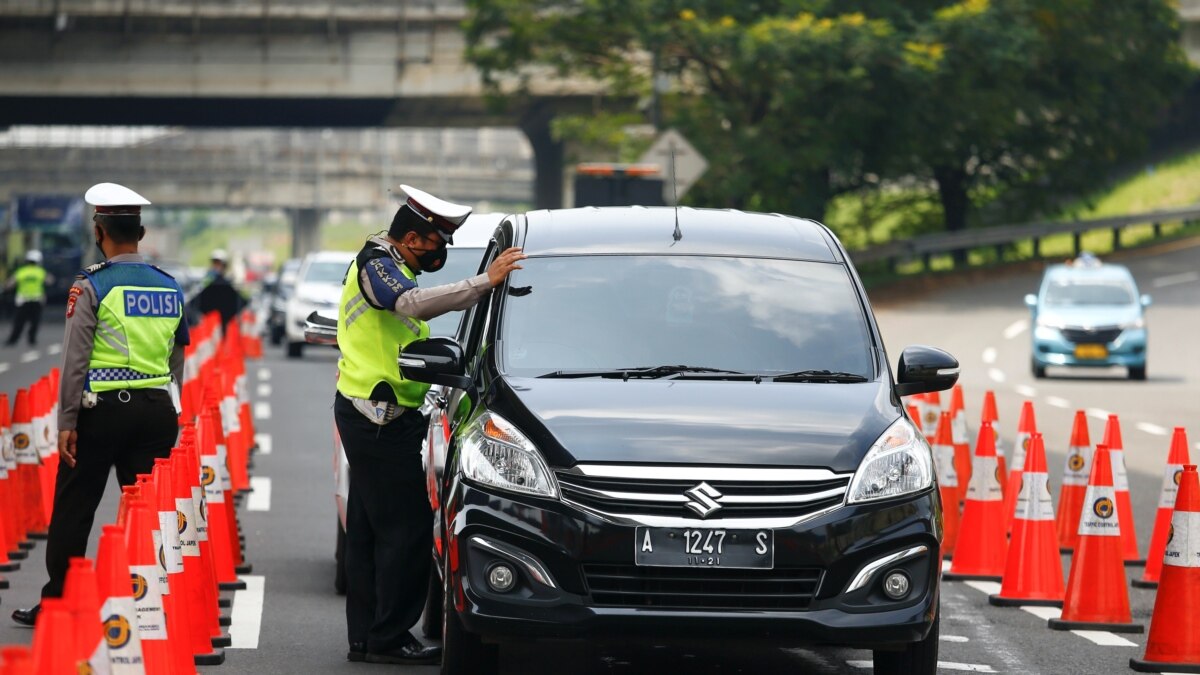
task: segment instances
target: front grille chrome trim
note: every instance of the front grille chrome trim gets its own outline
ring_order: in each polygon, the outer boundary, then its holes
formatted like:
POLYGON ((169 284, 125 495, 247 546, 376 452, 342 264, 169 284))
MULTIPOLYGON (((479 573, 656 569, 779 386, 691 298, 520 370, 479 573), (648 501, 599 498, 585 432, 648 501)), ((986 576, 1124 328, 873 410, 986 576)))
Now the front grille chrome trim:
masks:
MULTIPOLYGON (((721 505, 736 504, 800 504, 823 500, 844 495, 849 487, 841 487, 814 493, 770 495, 726 495, 721 498, 721 505)), ((563 484, 564 489, 571 491, 608 499, 626 501, 640 501, 670 503, 686 503, 690 498, 684 494, 637 493, 602 490, 574 484, 563 484)))
POLYGON ((696 466, 635 465, 578 464, 562 473, 602 478, 657 480, 718 481, 804 482, 817 482, 851 478, 854 472, 838 473, 826 469, 806 468, 787 468, 696 466))
POLYGON ((563 503, 617 525, 682 528, 731 529, 786 529, 825 515, 842 508, 846 504, 840 503, 827 508, 793 517, 749 518, 717 518, 701 520, 693 518, 625 513, 606 512, 572 500, 566 497, 561 497, 563 503))

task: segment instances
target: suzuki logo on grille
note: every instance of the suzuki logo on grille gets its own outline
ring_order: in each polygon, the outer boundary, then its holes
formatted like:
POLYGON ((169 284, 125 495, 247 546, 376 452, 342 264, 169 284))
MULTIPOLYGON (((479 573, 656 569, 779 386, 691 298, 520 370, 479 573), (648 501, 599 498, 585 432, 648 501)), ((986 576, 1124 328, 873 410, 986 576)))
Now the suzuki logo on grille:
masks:
POLYGON ((713 513, 721 509, 722 505, 715 500, 723 495, 705 482, 701 482, 700 484, 688 490, 684 494, 693 500, 685 503, 686 507, 692 510, 702 518, 706 518, 713 513))

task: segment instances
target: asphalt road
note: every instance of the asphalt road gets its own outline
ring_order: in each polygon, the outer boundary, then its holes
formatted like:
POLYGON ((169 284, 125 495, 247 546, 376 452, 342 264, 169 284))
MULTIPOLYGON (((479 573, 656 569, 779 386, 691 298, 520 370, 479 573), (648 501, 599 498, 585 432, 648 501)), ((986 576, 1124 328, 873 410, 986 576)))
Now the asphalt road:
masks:
MULTIPOLYGON (((1071 374, 1035 382, 1028 371, 1028 314, 1021 297, 1036 288, 1038 273, 1019 273, 930 291, 911 299, 885 302, 875 308, 893 363, 905 344, 928 344, 946 348, 961 359, 969 419, 976 424, 984 390, 994 389, 999 406, 1001 436, 1012 441, 1021 400, 1034 400, 1040 429, 1047 437, 1052 480, 1056 495, 1074 408, 1121 414, 1138 533, 1143 552, 1148 544, 1171 427, 1185 424, 1191 435, 1193 459, 1200 455, 1200 360, 1192 354, 1200 321, 1200 240, 1168 251, 1135 254, 1125 259, 1145 293, 1155 296, 1150 313, 1149 381, 1135 383, 1122 379, 1123 373, 1071 374)), ((255 580, 261 582, 262 594, 246 593, 234 599, 234 648, 227 649, 227 664, 205 672, 306 673, 365 672, 382 667, 345 662, 344 603, 333 591, 335 518, 331 482, 332 399, 335 353, 324 349, 309 349, 302 360, 287 360, 279 349, 268 347, 266 357, 247 369, 265 450, 255 458, 255 492, 242 506, 241 516, 255 580)), ((1060 673, 1128 673, 1127 658, 1143 654, 1145 635, 1087 637, 1045 629, 1045 620, 1025 610, 993 608, 986 603, 986 584, 943 583, 941 660, 943 672, 1060 673)), ((870 652, 840 649, 783 650, 756 645, 709 644, 564 644, 524 646, 504 653, 503 670, 508 673, 649 672, 729 673, 869 673, 870 652)), ((61 337, 61 324, 47 325, 36 359, 26 348, 0 348, 0 389, 11 392, 47 370, 59 358, 46 347, 61 337)), ((1 612, 33 602, 44 577, 40 545, 18 571, 7 574, 13 588, 0 592, 1 612)), ((1154 591, 1129 589, 1135 620, 1149 622, 1154 591)), ((30 643, 32 633, 0 618, 0 643, 30 643)), ((111 488, 98 520, 112 519, 117 491, 111 488)), ((1094 443, 1103 431, 1101 420, 1089 419, 1094 443)), ((433 673, 436 669, 424 666, 411 672, 433 673)))

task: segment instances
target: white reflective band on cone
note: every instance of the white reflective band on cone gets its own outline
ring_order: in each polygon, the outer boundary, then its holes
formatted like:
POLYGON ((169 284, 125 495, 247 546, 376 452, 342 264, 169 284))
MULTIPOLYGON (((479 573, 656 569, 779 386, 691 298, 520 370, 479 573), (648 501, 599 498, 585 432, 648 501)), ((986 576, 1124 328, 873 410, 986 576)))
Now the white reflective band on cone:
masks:
POLYGON ((192 492, 192 498, 194 511, 196 516, 195 523, 195 528, 198 542, 203 542, 208 541, 207 506, 207 502, 204 489, 198 486, 191 488, 192 492))
POLYGON ((166 640, 168 636, 163 601, 164 590, 159 575, 161 571, 158 565, 130 566, 133 577, 134 601, 136 607, 138 627, 141 639, 151 639, 166 640))
POLYGON ((111 671, 109 661, 108 649, 103 636, 97 643, 87 661, 87 670, 82 670, 77 665, 77 671, 82 672, 86 672, 90 675, 111 675, 111 671))
POLYGON ((958 479, 954 464, 954 449, 952 445, 935 445, 933 448, 936 472, 939 484, 944 487, 958 487, 958 479))
POLYGON ((161 551, 164 557, 166 571, 170 574, 175 574, 183 571, 182 548, 179 536, 178 521, 178 511, 163 511, 158 513, 162 540, 161 551))
POLYGON ((998 477, 999 470, 997 457, 989 456, 975 456, 972 474, 969 482, 967 499, 979 501, 1002 501, 1002 493, 998 477))
POLYGON ((1123 450, 1110 450, 1110 454, 1114 488, 1117 492, 1128 492, 1128 481, 1124 454, 1123 450))
POLYGON ((196 557, 200 555, 197 532, 195 526, 196 519, 194 505, 192 498, 176 498, 176 516, 178 526, 177 530, 180 543, 181 555, 188 557, 196 557))
POLYGON ((152 531, 152 535, 156 557, 156 563, 155 568, 157 571, 158 587, 162 595, 169 595, 170 591, 168 573, 167 555, 165 547, 163 546, 161 532, 156 529, 152 531))
POLYGON ((1033 521, 1054 521, 1056 516, 1053 508, 1051 495, 1048 484, 1048 475, 1043 473, 1036 473, 1024 472, 1021 477, 1021 485, 1016 504, 1015 518, 1033 521))
POLYGON ((139 623, 134 601, 132 597, 111 597, 106 600, 100 614, 104 629, 104 640, 106 644, 109 670, 113 675, 141 675, 145 672, 139 630, 139 623))
POLYGON ((967 429, 967 425, 964 412, 960 410, 953 415, 951 427, 952 437, 952 442, 956 445, 963 445, 969 443, 967 429))
POLYGON ((1016 437, 1014 445, 1013 460, 1009 467, 1010 473, 1013 469, 1023 471, 1025 460, 1031 437, 1029 433, 1025 432, 1019 432, 1016 437))
POLYGON ((204 489, 206 501, 211 504, 224 503, 224 490, 222 486, 218 455, 201 455, 202 470, 201 483, 204 489))
POLYGON ((231 476, 228 467, 227 450, 225 444, 217 444, 217 467, 222 489, 227 493, 232 490, 231 476))
POLYGON ((1173 509, 1175 505, 1179 482, 1182 476, 1182 465, 1174 465, 1168 464, 1165 468, 1158 508, 1164 508, 1173 509))
POLYGON ((1115 489, 1111 486, 1088 486, 1085 496, 1078 531, 1079 535, 1120 537, 1119 520, 1116 506, 1115 489))
POLYGON ((1091 460, 1093 452, 1091 446, 1071 446, 1068 450, 1065 464, 1062 485, 1086 486, 1090 474, 1091 460))
POLYGON ((1200 568, 1200 513, 1175 511, 1172 516, 1171 529, 1169 533, 1164 556, 1163 564, 1177 567, 1200 568))
POLYGON ((33 437, 33 425, 28 423, 13 424, 13 445, 17 464, 36 465, 40 463, 38 452, 33 437))

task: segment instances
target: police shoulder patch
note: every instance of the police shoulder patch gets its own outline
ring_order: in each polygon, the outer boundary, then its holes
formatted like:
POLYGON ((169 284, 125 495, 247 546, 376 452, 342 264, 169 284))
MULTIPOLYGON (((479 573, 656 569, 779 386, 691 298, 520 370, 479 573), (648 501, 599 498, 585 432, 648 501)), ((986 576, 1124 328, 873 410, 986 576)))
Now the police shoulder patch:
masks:
POLYGON ((66 317, 70 319, 73 315, 78 297, 83 293, 83 289, 78 286, 72 286, 68 294, 68 298, 66 310, 66 317))
POLYGON ((106 260, 92 265, 83 269, 83 274, 93 274, 103 269, 109 265, 109 261, 106 260))

